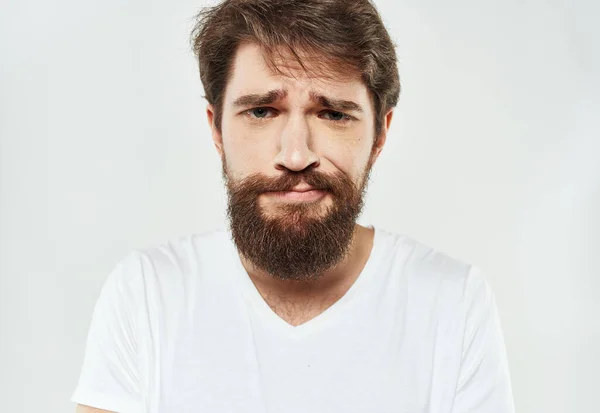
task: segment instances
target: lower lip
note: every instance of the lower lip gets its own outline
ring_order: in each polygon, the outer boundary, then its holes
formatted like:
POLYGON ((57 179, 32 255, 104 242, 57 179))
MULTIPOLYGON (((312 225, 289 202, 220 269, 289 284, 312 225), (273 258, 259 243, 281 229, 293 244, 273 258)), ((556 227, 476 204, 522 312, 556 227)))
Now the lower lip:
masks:
POLYGON ((267 193, 274 197, 282 200, 293 201, 305 202, 319 200, 327 194, 327 191, 323 190, 311 190, 303 192, 295 191, 271 192, 267 193))

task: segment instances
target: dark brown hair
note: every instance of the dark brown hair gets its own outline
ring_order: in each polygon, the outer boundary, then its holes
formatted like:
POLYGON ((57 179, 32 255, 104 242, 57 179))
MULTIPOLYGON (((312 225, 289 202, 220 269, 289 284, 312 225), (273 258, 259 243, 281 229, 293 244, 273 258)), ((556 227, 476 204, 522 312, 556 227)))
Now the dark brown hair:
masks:
POLYGON ((193 51, 198 59, 200 75, 207 101, 214 105, 216 129, 221 132, 222 107, 225 88, 230 77, 233 60, 240 42, 253 42, 259 45, 269 67, 276 73, 283 74, 276 63, 287 53, 294 57, 306 73, 316 73, 341 79, 359 75, 369 91, 375 114, 374 128, 376 137, 380 136, 385 115, 388 110, 396 106, 400 91, 400 85, 396 59, 395 47, 374 4, 369 0, 226 0, 215 6, 202 9, 196 17, 196 22, 192 34, 193 51))

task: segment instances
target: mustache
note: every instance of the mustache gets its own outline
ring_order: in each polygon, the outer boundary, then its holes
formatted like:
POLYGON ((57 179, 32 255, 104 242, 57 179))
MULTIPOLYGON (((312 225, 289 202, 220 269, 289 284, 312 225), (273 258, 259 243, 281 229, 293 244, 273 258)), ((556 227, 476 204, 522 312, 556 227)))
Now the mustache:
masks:
POLYGON ((291 191, 295 187, 302 183, 306 184, 315 189, 328 191, 336 193, 339 187, 345 187, 348 183, 348 179, 338 174, 330 175, 312 170, 297 172, 289 171, 277 177, 269 177, 261 173, 255 173, 244 178, 234 186, 244 188, 245 193, 259 194, 265 192, 291 191))

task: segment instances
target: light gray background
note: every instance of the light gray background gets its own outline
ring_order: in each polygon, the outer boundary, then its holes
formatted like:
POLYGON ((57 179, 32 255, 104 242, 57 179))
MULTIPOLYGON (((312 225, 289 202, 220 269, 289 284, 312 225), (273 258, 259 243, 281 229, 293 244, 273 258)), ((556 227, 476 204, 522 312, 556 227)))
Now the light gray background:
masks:
MULTIPOLYGON (((397 44, 403 90, 384 153, 376 166, 362 223, 373 224, 412 236, 453 256, 482 266, 495 292, 504 328, 518 412, 554 413, 600 411, 597 394, 600 382, 600 264, 600 158, 598 76, 600 64, 597 52, 599 5, 592 1, 388 1, 377 2, 397 44)), ((155 245, 171 238, 224 226, 225 195, 221 185, 219 160, 210 139, 200 81, 187 42, 191 19, 202 3, 197 1, 137 0, 81 1, 1 0, 0 25, 0 412, 71 412, 75 407, 68 401, 78 376, 92 309, 108 271, 130 250, 155 245)))

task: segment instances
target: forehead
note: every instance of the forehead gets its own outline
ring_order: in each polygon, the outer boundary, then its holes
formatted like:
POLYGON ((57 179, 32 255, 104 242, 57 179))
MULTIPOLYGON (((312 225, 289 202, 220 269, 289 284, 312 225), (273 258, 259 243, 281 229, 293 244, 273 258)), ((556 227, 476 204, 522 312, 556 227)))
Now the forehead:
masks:
POLYGON ((265 59, 259 46, 253 43, 242 43, 238 48, 233 62, 231 75, 226 89, 225 98, 226 103, 231 104, 240 96, 248 94, 259 94, 278 89, 286 90, 286 98, 304 98, 309 101, 311 95, 318 94, 323 94, 336 99, 343 99, 357 102, 367 110, 369 99, 368 90, 358 75, 353 76, 336 73, 329 70, 327 75, 318 70, 311 71, 311 61, 319 59, 313 56, 301 57, 303 64, 308 68, 308 73, 302 68, 295 58, 290 56, 278 58, 274 61, 281 74, 272 70, 265 59))

